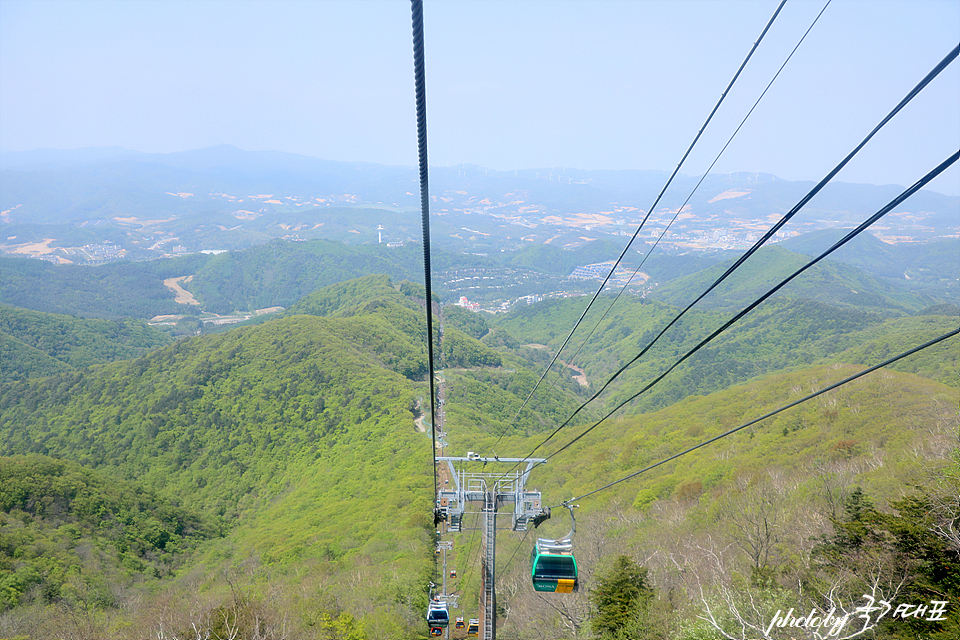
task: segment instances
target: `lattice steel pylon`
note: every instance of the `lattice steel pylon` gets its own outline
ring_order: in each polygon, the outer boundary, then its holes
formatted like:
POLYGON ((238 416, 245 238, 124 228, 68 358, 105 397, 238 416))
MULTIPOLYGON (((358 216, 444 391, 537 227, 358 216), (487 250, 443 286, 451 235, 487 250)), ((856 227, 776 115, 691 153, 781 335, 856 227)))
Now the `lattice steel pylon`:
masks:
POLYGON ((496 507, 497 499, 495 491, 487 492, 482 514, 481 561, 480 624, 482 638, 493 640, 496 636, 496 604, 495 581, 496 527, 496 507))
POLYGON ((541 492, 534 490, 527 490, 525 486, 529 473, 535 465, 545 463, 546 459, 483 457, 468 451, 467 457, 437 457, 438 464, 446 463, 449 476, 453 481, 453 487, 438 490, 437 512, 447 523, 449 532, 460 532, 467 502, 482 502, 481 517, 481 555, 480 636, 482 640, 496 640, 496 593, 495 589, 496 523, 497 510, 504 504, 513 502, 514 508, 511 524, 514 531, 526 531, 530 521, 542 513, 541 492), (525 468, 504 473, 486 472, 468 472, 464 469, 456 470, 452 464, 456 461, 466 463, 482 463, 485 468, 490 463, 526 463, 525 468))

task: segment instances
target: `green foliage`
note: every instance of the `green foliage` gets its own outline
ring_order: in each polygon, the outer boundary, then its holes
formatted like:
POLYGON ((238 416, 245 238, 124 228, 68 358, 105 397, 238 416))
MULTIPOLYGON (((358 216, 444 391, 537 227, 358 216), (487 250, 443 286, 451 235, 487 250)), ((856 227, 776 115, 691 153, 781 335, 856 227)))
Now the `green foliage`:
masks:
MULTIPOLYGON (((834 306, 848 308, 858 308, 892 317, 911 314, 931 304, 934 300, 926 296, 911 295, 856 268, 827 259, 817 264, 789 283, 777 294, 794 298, 807 298, 834 306)), ((809 258, 780 247, 770 247, 759 250, 699 304, 711 308, 742 307, 770 289, 807 262, 809 258)), ((729 260, 688 276, 681 277, 657 289, 654 295, 655 299, 684 306, 712 284, 734 261, 729 260)))
MULTIPOLYGON (((872 275, 894 280, 909 281, 913 289, 934 289, 933 284, 942 296, 948 288, 943 286, 944 274, 960 272, 960 243, 954 238, 940 239, 920 244, 907 242, 896 244, 890 244, 882 241, 869 233, 862 233, 831 255, 831 259, 856 267, 872 275)), ((839 240, 851 230, 845 229, 829 229, 811 232, 798 237, 785 240, 780 244, 786 249, 811 256, 817 255, 827 246, 839 240)))
MULTIPOLYGON (((890 319, 868 310, 835 307, 811 300, 776 299, 765 303, 702 348, 634 402, 633 408, 649 410, 665 407, 693 394, 709 393, 775 371, 813 364, 819 361, 875 363, 904 350, 902 345, 919 344, 955 327, 955 319, 935 315, 890 319)), ((620 300, 587 340, 577 333, 560 359, 577 357, 574 363, 584 368, 591 384, 600 384, 646 349, 679 310, 663 304, 633 298, 620 300)), ((679 357, 732 317, 732 312, 701 311, 693 310, 659 338, 640 360, 627 368, 604 395, 611 406, 635 395, 676 362, 679 357)), ((586 305, 581 299, 551 301, 520 309, 491 320, 523 342, 545 344, 558 349, 586 305)), ((945 343, 895 365, 898 370, 911 371, 951 385, 960 383, 956 357, 945 343)), ((607 305, 602 302, 584 318, 583 326, 594 328, 607 305)))
POLYGON ((597 578, 597 584, 590 592, 590 600, 595 612, 591 623, 594 630, 599 636, 612 636, 626 627, 631 620, 638 616, 643 616, 648 605, 653 596, 653 591, 648 584, 647 570, 638 564, 630 557, 622 555, 616 558, 613 565, 608 571, 597 578))
MULTIPOLYGON (((528 370, 485 368, 470 371, 446 370, 447 390, 446 412, 454 424, 482 426, 485 431, 496 435, 519 434, 529 435, 551 429, 570 416, 577 406, 576 385, 568 378, 564 381, 557 381, 556 374, 548 379, 551 383, 560 382, 560 386, 553 387, 551 393, 536 394, 536 402, 529 403, 522 413, 518 413, 525 400, 533 391, 538 379, 537 375, 528 370)), ((593 416, 594 412, 587 410, 575 424, 579 424, 593 416)), ((519 361, 512 359, 505 365, 519 367, 519 361)))
POLYGON ((956 316, 960 316, 960 306, 950 303, 941 303, 922 310, 916 315, 933 315, 956 316))
POLYGON ((445 366, 459 368, 482 367, 499 367, 503 363, 500 354, 455 328, 445 328, 442 347, 445 366))
POLYGON ((138 356, 173 341, 169 334, 148 326, 143 321, 127 320, 120 321, 76 318, 69 316, 30 311, 0 304, 0 370, 0 382, 25 379, 32 376, 45 375, 138 356))
POLYGON ((10 381, 21 380, 34 376, 50 375, 70 370, 72 368, 68 364, 50 356, 4 333, 0 333, 0 381, 10 381))
POLYGON ((169 575, 201 541, 217 534, 216 529, 199 516, 163 500, 141 486, 113 478, 68 461, 32 455, 0 458, 0 589, 0 609, 21 605, 29 591, 48 603, 71 598, 78 585, 86 585, 85 589, 108 577, 125 582, 169 575))
MULTIPOLYGON (((911 318, 889 320, 849 336, 823 339, 821 344, 831 341, 834 348, 843 349, 831 357, 844 362, 857 362, 865 364, 875 364, 903 352, 908 346, 920 345, 957 327, 957 319, 949 315, 924 315, 911 318)), ((956 346, 954 340, 947 340, 891 365, 892 369, 916 374, 955 387, 960 386, 960 361, 957 356, 956 346)))
MULTIPOLYGON (((874 574, 884 583, 898 584, 896 602, 913 605, 928 604, 933 600, 955 602, 960 594, 960 552, 955 537, 947 534, 956 523, 960 485, 955 485, 948 494, 935 494, 927 490, 890 502, 894 512, 883 512, 875 509, 871 501, 859 486, 846 500, 843 517, 833 519, 834 536, 813 549, 820 573, 830 576, 847 574, 863 579, 874 574), (944 500, 949 506, 947 519, 939 518, 938 508, 944 500)), ((933 638, 955 638, 960 630, 960 622, 955 615, 948 615, 944 621, 891 617, 880 621, 883 637, 898 638, 928 637, 933 638)), ((849 580, 844 585, 853 596, 860 585, 849 580)))
MULTIPOLYGON (((0 453, 37 453, 75 462, 141 488, 161 504, 186 504, 223 529, 224 537, 200 546, 175 583, 188 594, 172 599, 172 578, 151 601, 186 610, 202 594, 205 629, 219 629, 288 611, 297 637, 362 634, 371 637, 413 637, 423 633, 424 586, 432 575, 433 493, 429 437, 419 431, 410 409, 425 395, 425 329, 414 286, 375 276, 314 293, 283 317, 216 335, 189 338, 126 362, 116 362, 0 385, 0 453), (247 590, 236 588, 237 574, 251 575, 247 590), (229 594, 221 577, 230 571, 229 594)), ((785 541, 772 541, 769 563, 757 568, 738 551, 728 514, 755 490, 752 478, 772 469, 802 477, 795 494, 776 501, 782 519, 816 491, 831 465, 868 469, 856 478, 867 495, 878 496, 868 532, 883 530, 881 552, 902 555, 918 589, 947 589, 952 562, 937 564, 944 553, 915 526, 933 502, 893 505, 915 468, 918 435, 943 422, 943 406, 956 406, 956 389, 904 371, 881 371, 593 498, 577 535, 602 529, 595 549, 613 548, 658 562, 643 579, 658 591, 645 599, 647 616, 631 616, 611 637, 679 637, 675 615, 695 618, 680 576, 665 573, 664 558, 683 563, 685 550, 670 546, 713 537, 723 544, 741 577, 733 582, 738 594, 777 606, 796 597, 790 579, 802 577, 819 586, 829 574, 799 575, 808 558, 785 541), (900 525, 883 519, 893 509, 905 519, 900 525), (607 520, 594 518, 604 508, 614 514, 607 520), (651 545, 641 553, 623 545, 651 545)), ((952 317, 930 315, 888 320, 866 311, 784 299, 744 321, 741 331, 713 345, 712 360, 729 360, 727 370, 700 360, 702 380, 673 394, 684 399, 656 412, 614 416, 535 472, 535 486, 554 498, 582 494, 848 375, 862 367, 836 364, 836 354, 857 347, 868 361, 900 343, 956 325, 952 317), (764 375, 705 397, 694 395, 737 378, 764 375), (800 366, 827 357, 823 366, 800 366)), ((457 451, 527 452, 571 414, 584 397, 566 369, 552 372, 519 416, 515 417, 551 356, 549 349, 521 347, 510 334, 557 349, 564 324, 534 306, 493 320, 482 344, 452 324, 445 326, 444 357, 463 366, 444 370, 446 424, 457 451)), ((11 548, 34 549, 31 564, 15 558, 4 568, 2 592, 19 598, 21 608, 56 600, 114 613, 127 596, 111 590, 113 552, 118 573, 151 578, 152 555, 170 554, 170 568, 186 556, 171 549, 170 526, 147 509, 130 509, 139 523, 119 536, 132 548, 121 555, 111 538, 100 542, 80 519, 43 531, 59 501, 53 500, 40 516, 14 507, 0 527, 11 548), (69 567, 70 547, 95 558, 99 568, 61 579, 38 558, 69 567)), ((632 299, 613 311, 582 356, 593 386, 596 372, 610 371, 650 340, 658 323, 676 311, 667 305, 632 299)), ((669 335, 649 365, 637 363, 637 377, 612 390, 622 397, 725 316, 698 312, 669 335)), ((948 372, 956 366, 957 350, 944 349, 916 372, 948 372)), ((468 575, 473 554, 464 536, 455 551, 461 572, 468 575)), ((580 312, 574 300, 544 305, 568 321, 580 312)), ((595 559, 582 567, 587 590, 613 575, 591 580, 595 559)), ((587 421, 597 410, 589 405, 578 418, 587 421)), ((706 600, 720 607, 719 595, 706 593, 706 600)), ((797 521, 776 520, 785 531, 797 521)), ((852 558, 850 550, 838 550, 837 558, 852 558)), ((576 434, 561 432, 557 445, 576 434)), ((168 629, 189 630, 182 620, 168 629)))
POLYGON ((203 253, 179 258, 141 262, 121 262, 98 266, 54 265, 44 261, 0 257, 0 303, 47 313, 68 314, 88 318, 117 319, 129 317, 144 318, 167 314, 198 313, 197 309, 175 303, 175 294, 162 283, 165 279, 189 274, 200 268, 210 258, 203 253))
POLYGON ((354 315, 371 303, 384 303, 391 302, 416 310, 420 308, 409 299, 411 294, 406 292, 402 285, 399 293, 388 276, 382 275, 371 275, 331 285, 306 295, 287 311, 287 315, 298 314, 305 314, 323 316, 335 316, 354 315))
POLYGON ((621 251, 621 247, 614 242, 602 239, 586 243, 573 250, 565 250, 551 244, 540 244, 528 245, 517 251, 501 253, 500 261, 508 266, 524 268, 555 275, 568 276, 578 265, 593 264, 609 260, 621 251))
POLYGON ((450 327, 457 329, 477 340, 482 340, 489 330, 489 329, 482 313, 474 312, 457 305, 448 305, 444 307, 443 315, 445 328, 450 327))
MULTIPOLYGON (((205 312, 227 313, 237 309, 255 309, 277 306, 291 307, 307 294, 328 286, 369 275, 383 274, 396 279, 411 278, 422 272, 422 253, 414 246, 388 250, 381 245, 351 247, 338 242, 324 240, 296 243, 274 240, 267 244, 249 248, 243 251, 223 253, 215 256, 196 272, 194 279, 188 284, 190 291, 201 301, 205 312)), ((453 260, 439 251, 433 258, 440 266, 453 260)), ((358 285, 361 289, 371 284, 358 285)))
POLYGON ((223 514, 262 479, 273 477, 278 463, 304 455, 315 455, 324 441, 334 442, 352 425, 393 413, 397 398, 412 392, 401 390, 396 379, 376 365, 378 358, 393 358, 401 369, 409 357, 383 333, 390 323, 374 318, 368 323, 356 319, 336 321, 307 316, 296 316, 247 329, 203 339, 187 339, 131 362, 110 364, 98 371, 59 375, 34 385, 6 387, 0 395, 0 421, 4 450, 11 453, 37 452, 72 458, 93 466, 114 465, 129 477, 146 477, 160 486, 204 497, 200 503, 223 514), (384 347, 385 351, 376 355, 362 352, 336 333, 347 329, 384 347), (314 445, 302 452, 305 443, 314 445))
POLYGON ((500 347, 513 350, 519 349, 520 345, 518 341, 506 331, 501 328, 492 328, 485 334, 481 340, 483 343, 490 347, 496 348, 500 347))
MULTIPOLYGON (((358 558, 372 558, 399 573, 397 579, 383 584, 381 596, 419 590, 420 548, 427 549, 431 532, 428 464, 415 452, 425 439, 415 430, 410 409, 419 390, 409 381, 426 373, 422 315, 405 305, 417 306, 388 287, 393 296, 338 310, 335 317, 291 316, 219 335, 187 339, 132 361, 0 387, 0 441, 5 452, 38 452, 76 460, 146 484, 159 495, 183 500, 232 529, 245 521, 256 525, 230 534, 227 542, 206 549, 200 561, 214 567, 232 558, 253 558, 269 567, 310 564, 338 574, 351 572, 358 558), (379 507, 370 509, 375 489, 379 507)), ((24 573, 10 578, 28 589, 37 581, 24 573)), ((143 530, 147 540, 162 540, 162 528, 143 530)))

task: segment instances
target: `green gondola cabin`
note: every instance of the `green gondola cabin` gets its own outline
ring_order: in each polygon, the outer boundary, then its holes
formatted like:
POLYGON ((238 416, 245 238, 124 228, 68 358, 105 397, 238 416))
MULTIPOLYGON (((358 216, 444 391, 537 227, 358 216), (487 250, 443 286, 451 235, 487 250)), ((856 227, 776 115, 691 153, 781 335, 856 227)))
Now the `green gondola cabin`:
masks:
POLYGON ((551 540, 539 539, 531 554, 531 574, 534 590, 542 592, 571 593, 578 590, 578 571, 576 561, 572 549, 572 544, 551 540))

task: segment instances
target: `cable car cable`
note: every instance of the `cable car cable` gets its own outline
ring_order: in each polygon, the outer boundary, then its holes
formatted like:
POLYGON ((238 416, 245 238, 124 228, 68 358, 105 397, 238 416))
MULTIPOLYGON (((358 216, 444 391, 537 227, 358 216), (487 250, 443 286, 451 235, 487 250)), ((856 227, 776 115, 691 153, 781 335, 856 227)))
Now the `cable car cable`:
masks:
MULTIPOLYGON (((630 278, 621 288, 614 299, 593 328, 583 340, 570 361, 575 362, 579 354, 596 331, 638 273, 647 259, 657 247, 679 215, 699 188, 717 162, 732 142, 761 101, 817 22, 831 2, 833 0, 828 0, 825 4, 757 99, 723 147, 701 177, 665 228, 658 237, 654 244, 646 253, 630 278)), ((550 389, 554 389, 560 380, 559 376, 550 389)))
MULTIPOLYGON (((411 0, 414 62, 414 74, 416 101, 421 212, 421 220, 423 243, 423 256, 428 359, 428 371, 430 395, 431 436, 432 452, 431 465, 433 469, 433 502, 436 506, 438 493, 437 453, 436 449, 437 433, 437 419, 435 395, 431 272, 430 249, 429 204, 425 74, 422 0, 411 0)), ((434 526, 437 526, 437 513, 434 505, 434 526)), ((434 573, 436 573, 436 556, 434 556, 434 573)))
POLYGON ((583 403, 545 439, 524 457, 529 458, 541 447, 549 441, 583 409, 594 400, 620 375, 631 365, 647 353, 652 346, 684 315, 698 302, 711 292, 738 268, 813 198, 871 139, 885 125, 925 87, 955 59, 960 51, 959 44, 931 70, 880 122, 858 145, 774 225, 746 252, 731 265, 721 276, 665 326, 663 330, 631 360, 624 365, 607 380, 602 387, 583 403))
POLYGON ((514 552, 506 563, 498 567, 499 571, 499 574, 495 576, 495 581, 500 579, 509 567, 529 534, 531 530, 528 528, 517 544, 514 552))
MULTIPOLYGON (((635 232, 624 248, 607 275, 544 372, 511 421, 510 426, 512 426, 521 412, 551 369, 604 288, 633 243, 646 222, 690 154, 733 86, 784 6, 787 0, 781 0, 776 10, 725 89, 678 164, 668 179, 635 232)), ((497 445, 503 436, 503 433, 493 446, 497 445)))
POLYGON ((766 419, 837 388, 908 356, 960 334, 960 327, 872 366, 858 373, 839 381, 757 418, 660 461, 605 485, 555 506, 563 506, 570 502, 577 501, 600 492, 653 469, 735 433, 766 419))
POLYGON ((658 383, 683 362, 794 279, 844 245, 915 193, 945 170, 954 164, 960 156, 960 150, 952 155, 858 226, 819 255, 796 270, 705 338, 666 370, 636 393, 619 404, 588 429, 549 456, 548 460, 574 444, 625 405, 658 383))
POLYGON ((953 60, 957 57, 960 46, 958 46, 931 71, 874 129, 859 145, 778 222, 712 284, 672 320, 664 328, 643 350, 611 376, 595 394, 578 408, 574 412, 557 430, 566 425, 578 412, 595 399, 621 374, 631 365, 647 353, 658 340, 698 302, 714 289, 754 253, 788 221, 841 170, 850 159, 895 115, 953 60))
POLYGON ((461 584, 468 582, 467 578, 468 576, 472 578, 472 571, 479 558, 480 552, 480 545, 476 545, 476 552, 471 554, 469 550, 473 548, 477 532, 480 528, 479 523, 479 513, 475 528, 474 526, 470 540, 467 546, 467 561, 461 579, 461 584))

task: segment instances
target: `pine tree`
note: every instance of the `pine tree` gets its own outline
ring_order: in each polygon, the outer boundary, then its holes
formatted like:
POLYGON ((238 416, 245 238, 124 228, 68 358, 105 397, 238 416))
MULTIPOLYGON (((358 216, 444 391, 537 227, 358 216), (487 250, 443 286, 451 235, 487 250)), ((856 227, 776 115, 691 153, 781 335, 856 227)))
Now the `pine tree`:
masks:
POLYGON ((647 583, 647 569, 634 562, 630 557, 623 555, 617 558, 611 570, 597 580, 597 587, 590 590, 590 601, 596 611, 592 621, 593 630, 599 635, 615 634, 626 626, 635 616, 639 608, 646 607, 654 593, 647 583))

